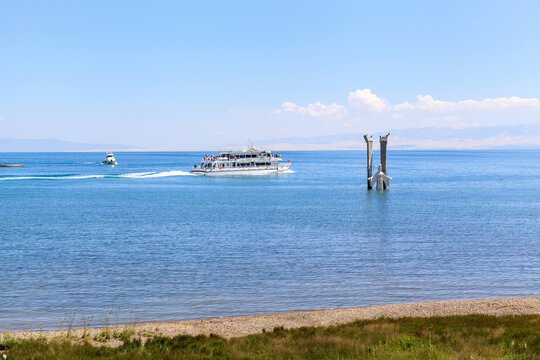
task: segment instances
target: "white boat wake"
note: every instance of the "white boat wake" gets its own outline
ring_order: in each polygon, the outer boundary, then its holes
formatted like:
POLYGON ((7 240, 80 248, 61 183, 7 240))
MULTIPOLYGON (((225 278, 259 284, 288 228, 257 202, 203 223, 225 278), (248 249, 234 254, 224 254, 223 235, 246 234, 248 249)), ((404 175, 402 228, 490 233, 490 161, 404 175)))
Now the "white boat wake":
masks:
POLYGON ((119 178, 128 178, 137 179, 156 178, 178 176, 194 176, 190 172, 175 170, 177 171, 151 172, 128 173, 124 174, 110 174, 106 175, 102 174, 82 175, 72 174, 46 175, 20 176, 6 176, 0 177, 0 181, 13 180, 77 180, 86 179, 119 178))
POLYGON ((130 178, 135 178, 139 179, 146 178, 157 178, 175 176, 193 176, 193 174, 189 172, 183 171, 178 171, 180 170, 176 171, 154 172, 149 172, 133 173, 120 175, 117 177, 130 178))

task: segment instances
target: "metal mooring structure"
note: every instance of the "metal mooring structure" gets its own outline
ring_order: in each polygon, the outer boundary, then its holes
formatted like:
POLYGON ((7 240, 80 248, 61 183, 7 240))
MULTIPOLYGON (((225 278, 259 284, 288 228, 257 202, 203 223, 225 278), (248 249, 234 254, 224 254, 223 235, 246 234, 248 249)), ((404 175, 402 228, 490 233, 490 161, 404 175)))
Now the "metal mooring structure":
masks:
POLYGON ((391 177, 387 176, 387 148, 388 138, 390 134, 384 136, 380 136, 380 163, 378 167, 378 172, 374 176, 372 172, 373 148, 373 141, 372 137, 366 134, 364 138, 367 144, 367 185, 368 189, 372 189, 375 183, 377 190, 384 190, 390 185, 390 181, 391 177))

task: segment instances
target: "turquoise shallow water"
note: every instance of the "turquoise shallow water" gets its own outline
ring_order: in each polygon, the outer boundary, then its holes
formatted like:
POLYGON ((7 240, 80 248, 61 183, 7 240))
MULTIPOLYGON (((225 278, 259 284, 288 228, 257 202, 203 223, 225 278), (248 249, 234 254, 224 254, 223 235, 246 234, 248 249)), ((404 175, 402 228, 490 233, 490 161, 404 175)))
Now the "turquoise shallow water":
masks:
POLYGON ((104 153, 0 153, 0 162, 25 163, 25 168, 0 168, 0 329, 60 328, 72 320, 97 325, 107 322, 168 320, 431 300, 540 295, 540 151, 389 151, 389 175, 393 177, 390 191, 381 193, 365 190, 365 151, 337 152, 286 152, 283 157, 290 159, 295 173, 265 178, 209 178, 186 175, 192 165, 200 160, 203 153, 115 153, 120 165, 113 168, 98 164, 104 153))

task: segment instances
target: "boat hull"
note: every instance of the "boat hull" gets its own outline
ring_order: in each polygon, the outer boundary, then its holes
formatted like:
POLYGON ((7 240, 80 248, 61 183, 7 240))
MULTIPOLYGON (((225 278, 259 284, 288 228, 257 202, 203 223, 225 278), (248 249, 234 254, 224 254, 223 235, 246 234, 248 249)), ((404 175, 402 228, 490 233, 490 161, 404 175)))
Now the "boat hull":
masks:
POLYGON ((281 167, 278 169, 274 168, 270 169, 257 168, 247 169, 194 169, 191 171, 194 175, 203 176, 226 177, 243 176, 268 176, 277 175, 284 172, 288 170, 288 166, 286 167, 281 167))

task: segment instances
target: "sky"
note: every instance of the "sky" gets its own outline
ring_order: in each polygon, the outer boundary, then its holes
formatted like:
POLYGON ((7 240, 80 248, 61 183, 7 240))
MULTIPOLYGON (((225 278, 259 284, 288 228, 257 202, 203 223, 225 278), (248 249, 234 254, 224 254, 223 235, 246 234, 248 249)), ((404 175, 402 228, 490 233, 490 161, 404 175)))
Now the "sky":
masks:
POLYGON ((330 135, 428 127, 460 129, 540 123, 540 1, 196 1, 38 1, 0 0, 0 138, 38 139, 51 138, 77 142, 122 144, 158 148, 197 148, 219 144, 245 144, 249 140, 330 135))

